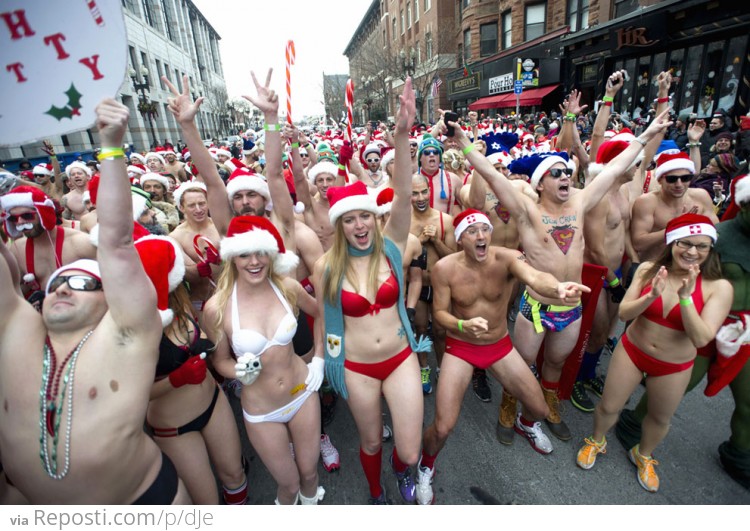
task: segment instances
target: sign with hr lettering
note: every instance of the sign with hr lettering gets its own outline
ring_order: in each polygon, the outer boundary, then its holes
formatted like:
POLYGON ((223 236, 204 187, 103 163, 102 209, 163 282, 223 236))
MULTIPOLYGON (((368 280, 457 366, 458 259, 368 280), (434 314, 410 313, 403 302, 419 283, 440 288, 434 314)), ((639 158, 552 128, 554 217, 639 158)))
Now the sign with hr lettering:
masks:
POLYGON ((95 107, 102 98, 115 96, 122 85, 127 67, 127 39, 120 2, 113 0, 68 0, 64 2, 50 2, 46 0, 4 0, 0 5, 0 140, 0 146, 13 146, 90 127, 95 121, 95 107))

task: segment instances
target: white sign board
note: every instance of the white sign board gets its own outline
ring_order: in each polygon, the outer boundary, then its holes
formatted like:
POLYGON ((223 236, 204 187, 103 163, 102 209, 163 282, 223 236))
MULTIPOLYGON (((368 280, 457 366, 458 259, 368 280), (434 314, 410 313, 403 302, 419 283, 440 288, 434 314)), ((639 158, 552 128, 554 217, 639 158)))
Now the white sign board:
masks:
POLYGON ((500 93, 509 92, 513 90, 514 82, 514 77, 512 72, 503 75, 491 78, 488 80, 489 86, 489 94, 491 95, 500 93))
POLYGON ((1 0, 0 5, 0 91, 0 146, 13 146, 90 127, 95 123, 95 107, 103 98, 116 96, 124 80, 127 68, 127 40, 120 0, 67 0, 63 2, 51 2, 47 0, 1 0))

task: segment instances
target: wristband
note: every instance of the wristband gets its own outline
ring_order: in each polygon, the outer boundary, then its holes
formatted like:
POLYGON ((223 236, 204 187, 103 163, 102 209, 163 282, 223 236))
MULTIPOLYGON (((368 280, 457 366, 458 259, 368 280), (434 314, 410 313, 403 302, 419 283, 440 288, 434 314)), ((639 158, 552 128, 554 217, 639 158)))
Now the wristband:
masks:
POLYGON ((346 170, 346 166, 343 164, 338 164, 338 169, 341 170, 346 170))
POLYGON ((701 143, 699 142, 693 142, 691 143, 687 143, 686 146, 690 148, 695 147, 700 147, 701 145, 701 143))
POLYGON ((669 102, 669 97, 665 97, 661 98, 657 98, 657 100, 656 100, 658 104, 667 103, 669 102))
POLYGON ((576 118, 574 114, 572 117, 568 117, 568 116, 563 117, 563 121, 571 122, 575 122, 576 120, 576 118))
POLYGON ((469 144, 469 145, 462 149, 462 153, 466 156, 467 155, 471 152, 475 150, 475 145, 473 144, 469 144))
POLYGON ((291 148, 294 149, 299 149, 300 145, 299 142, 294 142, 292 143, 291 144, 291 148))
POLYGON ((646 146, 648 142, 647 141, 640 138, 641 137, 637 137, 631 140, 632 143, 633 141, 638 143, 645 147, 646 146))
POLYGON ((464 332, 463 327, 463 322, 465 322, 461 319, 459 319, 457 323, 457 327, 459 331, 459 332, 463 333, 464 332))
POLYGON ((281 128, 280 124, 276 123, 277 124, 264 124, 263 128, 264 128, 265 131, 271 131, 280 132, 281 128))
POLYGON ((603 106, 610 107, 614 106, 613 105, 613 103, 610 99, 610 101, 604 101, 603 106))
POLYGON ((619 278, 615 278, 613 281, 609 282, 609 286, 611 287, 615 287, 619 285, 620 283, 620 282, 619 278))
POLYGON ((605 95, 604 97, 603 95, 602 101, 606 103, 609 102, 613 102, 614 98, 614 97, 605 95))
POLYGON ((571 112, 567 112, 566 114, 566 118, 570 118, 574 119, 576 118, 576 114, 571 112))
POLYGON ((693 304, 693 302, 692 298, 688 298, 686 299, 680 298, 679 301, 680 306, 689 306, 693 304))
POLYGON ((125 151, 121 148, 102 148, 100 153, 97 157, 98 162, 106 159, 125 158, 125 151))

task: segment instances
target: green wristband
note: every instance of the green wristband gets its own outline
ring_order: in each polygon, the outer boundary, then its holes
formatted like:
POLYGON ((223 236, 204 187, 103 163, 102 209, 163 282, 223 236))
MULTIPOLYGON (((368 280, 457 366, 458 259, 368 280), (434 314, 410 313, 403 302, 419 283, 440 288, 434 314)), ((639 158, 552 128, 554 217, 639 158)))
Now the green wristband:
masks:
POLYGON ((680 298, 679 301, 680 306, 688 306, 693 305, 693 301, 692 298, 688 298, 686 299, 680 298))
POLYGON ((295 143, 291 143, 291 148, 294 149, 299 149, 300 145, 299 142, 293 142, 295 143))
POLYGON ((619 285, 620 283, 620 282, 619 278, 615 278, 613 281, 609 282, 609 286, 611 287, 615 287, 619 285))
POLYGON ((263 128, 264 128, 265 131, 271 131, 280 132, 281 128, 280 124, 276 123, 277 124, 264 124, 263 128))
POLYGON ((614 98, 611 96, 604 96, 602 99, 602 101, 606 103, 607 102, 613 102, 614 98))
POLYGON ((477 147, 473 144, 469 144, 469 145, 462 149, 462 153, 466 156, 467 155, 475 149, 477 147))
POLYGON ((567 112, 566 115, 567 118, 571 119, 575 119, 577 116, 576 114, 571 112, 567 112))
POLYGON ((463 333, 464 332, 463 327, 463 322, 465 322, 461 319, 459 319, 457 323, 457 327, 459 331, 459 332, 463 333))

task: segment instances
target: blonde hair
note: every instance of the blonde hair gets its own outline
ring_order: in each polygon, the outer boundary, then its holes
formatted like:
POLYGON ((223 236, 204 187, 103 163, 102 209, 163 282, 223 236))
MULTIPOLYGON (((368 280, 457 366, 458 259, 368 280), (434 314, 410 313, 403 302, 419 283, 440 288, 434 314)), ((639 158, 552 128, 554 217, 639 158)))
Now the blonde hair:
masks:
MULTIPOLYGON (((338 294, 338 288, 345 275, 356 291, 359 282, 349 260, 348 243, 344 234, 342 216, 336 220, 334 243, 324 256, 323 294, 331 305, 335 305, 338 294)), ((384 248, 384 238, 377 221, 374 226, 373 251, 368 266, 368 284, 373 293, 377 293, 378 285, 378 276, 380 265, 380 261, 384 248)))
POLYGON ((464 168, 465 158, 461 152, 457 149, 451 148, 446 151, 443 156, 443 160, 444 164, 448 169, 453 171, 457 171, 464 168))
MULTIPOLYGON (((217 307, 216 318, 214 322, 209 324, 213 327, 216 339, 216 345, 220 342, 223 336, 223 326, 226 308, 233 289, 238 277, 238 272, 233 259, 231 259, 223 262, 222 267, 214 294, 217 299, 217 307)), ((298 314, 296 293, 287 289, 283 282, 282 277, 275 271, 273 259, 269 264, 269 272, 268 276, 271 282, 277 287, 292 309, 296 318, 298 314)))

